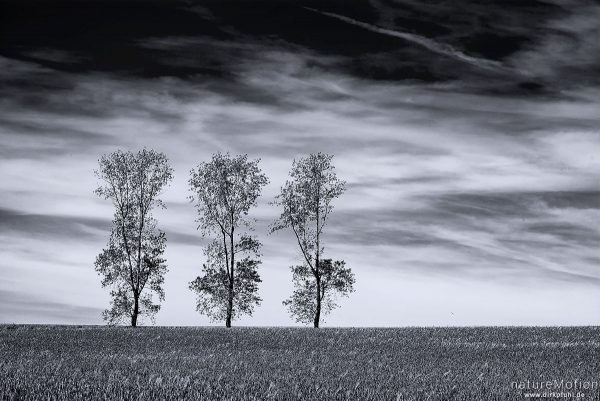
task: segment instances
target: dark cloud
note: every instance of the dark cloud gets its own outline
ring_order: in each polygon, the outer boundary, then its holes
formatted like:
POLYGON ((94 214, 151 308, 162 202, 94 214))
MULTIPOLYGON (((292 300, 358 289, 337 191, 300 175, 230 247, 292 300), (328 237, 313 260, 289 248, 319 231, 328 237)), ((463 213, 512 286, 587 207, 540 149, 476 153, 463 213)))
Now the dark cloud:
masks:
MULTIPOLYGON (((110 219, 57 215, 31 214, 11 209, 0 208, 0 232, 7 234, 13 234, 24 235, 29 238, 64 239, 76 238, 83 239, 96 239, 108 237, 112 224, 110 219)), ((166 229, 165 232, 170 243, 190 245, 201 245, 204 243, 199 235, 194 235, 182 232, 176 230, 166 229)))
MULTIPOLYGON (((229 142, 233 148, 239 151, 257 154, 273 152, 282 155, 286 154, 292 156, 319 150, 325 152, 340 154, 348 150, 353 150, 359 148, 367 143, 371 151, 375 153, 385 153, 392 151, 398 154, 433 156, 446 154, 446 151, 434 146, 416 144, 397 138, 392 137, 368 139, 351 135, 346 135, 343 130, 337 132, 333 131, 325 135, 311 132, 303 126, 305 122, 291 115, 289 121, 277 121, 272 119, 273 115, 265 114, 261 119, 253 115, 247 117, 228 113, 218 113, 204 120, 206 127, 213 133, 218 135, 225 141, 229 142), (293 123, 297 120, 297 124, 293 123)), ((306 99, 303 103, 307 108, 311 103, 311 99, 306 99)), ((303 93, 298 93, 298 98, 302 97, 303 93)))
POLYGON ((35 214, 27 213, 12 209, 0 208, 0 229, 2 233, 23 235, 29 238, 55 239, 88 238, 97 238, 102 231, 109 231, 111 223, 109 219, 90 217, 69 216, 59 215, 35 214))
POLYGON ((490 218, 508 218, 512 217, 527 218, 543 216, 547 212, 547 208, 587 208, 600 209, 600 192, 588 191, 541 191, 539 192, 469 193, 461 193, 438 195, 429 197, 435 208, 448 213, 468 216, 490 218))
POLYGON ((66 156, 79 153, 90 146, 103 147, 115 143, 109 136, 88 130, 74 128, 66 124, 56 123, 38 118, 29 120, 21 119, 0 118, 0 141, 1 146, 0 153, 3 158, 34 159, 45 157, 62 155, 66 156))
POLYGON ((206 242, 199 234, 195 235, 176 231, 168 230, 164 230, 170 245, 171 244, 179 244, 196 246, 200 247, 206 244, 206 242))
POLYGON ((476 218, 528 218, 538 216, 540 212, 540 208, 532 201, 536 199, 534 195, 532 199, 529 194, 515 193, 505 193, 503 194, 455 194, 439 195, 434 197, 430 197, 435 209, 454 215, 468 216, 476 218))
POLYGON ((546 222, 527 225, 523 229, 529 232, 537 234, 541 234, 554 237, 563 243, 573 243, 578 245, 591 247, 600 244, 600 231, 588 227, 566 222, 546 222))
MULTIPOLYGON (((580 239, 582 244, 589 245, 597 240, 598 232, 582 225, 557 222, 552 214, 553 209, 586 208, 600 209, 600 205, 593 196, 596 192, 576 191, 468 193, 440 193, 433 195, 417 196, 418 206, 389 208, 379 208, 375 210, 358 208, 339 210, 330 216, 333 234, 343 237, 339 242, 345 242, 373 244, 422 245, 448 244, 452 246, 456 243, 442 236, 432 235, 429 231, 436 226, 458 231, 483 232, 503 228, 506 223, 511 226, 515 233, 525 232, 553 235, 558 237, 580 239)), ((380 188, 388 183, 403 184, 405 179, 381 181, 380 188)), ((374 184, 367 182, 367 188, 373 188, 374 184)), ((444 180, 443 176, 434 180, 444 180)))
POLYGON ((540 191, 533 192, 471 193, 448 193, 416 198, 419 206, 412 205, 386 209, 373 209, 355 208, 335 211, 331 216, 326 236, 328 243, 345 244, 350 247, 372 247, 371 254, 381 252, 382 247, 397 250, 390 254, 386 253, 390 263, 400 270, 421 268, 442 274, 457 272, 474 277, 498 274, 517 276, 540 275, 570 282, 598 280, 597 274, 588 269, 590 258, 597 257, 597 245, 600 241, 600 232, 592 222, 562 221, 556 217, 556 213, 567 213, 590 207, 598 209, 600 205, 595 201, 594 192, 578 191, 540 191), (439 261, 437 255, 447 255, 446 260, 439 261))
POLYGON ((35 294, 26 294, 19 292, 4 289, 0 289, 0 304, 2 307, 0 310, 0 321, 7 323, 77 323, 81 324, 92 323, 99 323, 102 311, 100 308, 57 302, 35 294))
MULTIPOLYGON (((27 119, 32 117, 31 112, 49 113, 66 118, 71 117, 106 118, 128 115, 150 118, 162 121, 178 120, 179 114, 171 110, 167 110, 149 101, 141 103, 132 101, 133 93, 142 91, 145 84, 140 81, 111 81, 100 75, 76 75, 54 70, 34 64, 12 60, 0 57, 0 94, 2 98, 0 103, 5 115, 18 114, 19 122, 15 121, 16 117, 4 119, 4 123, 21 124, 21 129, 26 128, 26 124, 36 124, 27 119), (24 111, 30 112, 28 116, 23 116, 24 111)), ((162 93, 157 96, 172 96, 171 93, 162 93)))
POLYGON ((377 212, 369 211, 368 214, 374 217, 376 221, 369 221, 369 224, 361 225, 356 216, 352 221, 352 225, 353 229, 350 229, 349 224, 341 224, 339 219, 332 223, 326 235, 329 240, 335 243, 341 243, 350 245, 373 246, 424 247, 431 246, 453 246, 458 245, 454 242, 425 232, 420 232, 415 230, 403 229, 401 224, 391 227, 389 223, 385 225, 379 225, 380 219, 377 212))
MULTIPOLYGON (((208 14, 199 13, 198 7, 186 8, 184 2, 168 3, 155 1, 147 2, 142 8, 138 1, 106 2, 75 2, 71 1, 43 2, 24 2, 8 1, 1 4, 2 26, 2 53, 6 56, 39 63, 49 68, 77 73, 95 71, 116 72, 136 76, 151 77, 168 75, 173 76, 186 76, 197 73, 199 69, 164 65, 165 58, 158 54, 139 48, 136 41, 143 38, 172 35, 188 36, 193 35, 205 35, 216 38, 232 37, 213 22, 208 14), (64 58, 64 52, 70 53, 74 57, 64 58)), ((219 65, 205 72, 213 71, 219 75, 219 65)))
MULTIPOLYGON (((305 49, 320 55, 337 56, 339 62, 329 66, 364 78, 432 82, 459 79, 471 81, 474 76, 482 76, 475 69, 462 65, 467 60, 481 60, 481 64, 494 64, 524 50, 526 44, 537 43, 539 31, 560 16, 560 8, 543 1, 511 2, 501 7, 493 3, 469 1, 449 4, 442 3, 416 4, 409 0, 396 3, 363 0, 352 3, 330 0, 326 1, 284 1, 262 2, 236 1, 208 2, 198 5, 188 2, 151 2, 141 9, 136 1, 125 1, 108 7, 107 3, 95 2, 89 3, 69 2, 37 3, 35 8, 28 6, 27 2, 3 2, 2 55, 36 63, 52 69, 70 72, 107 72, 142 77, 167 76, 185 78, 199 76, 216 80, 235 81, 235 73, 241 61, 251 59, 264 44, 275 45, 280 48, 305 49), (392 37, 310 11, 309 7, 352 19, 393 32, 404 32, 410 40, 392 37), (231 45, 239 42, 253 45, 255 49, 231 45), (30 26, 35 26, 35 35, 27 34, 30 26), (466 13, 455 13, 456 7, 470 11, 466 13), (161 22, 156 24, 155 15, 161 15, 161 22), (114 19, 115 13, 121 16, 118 23, 114 19)), ((508 78, 508 84, 516 89, 518 81, 524 79, 517 75, 508 78)), ((507 86, 507 78, 504 72, 492 84, 507 86)))
MULTIPOLYGON (((446 184, 458 178, 456 175, 450 174, 430 174, 428 175, 418 175, 406 177, 380 178, 381 179, 365 180, 365 179, 355 182, 349 183, 349 189, 362 189, 360 190, 386 187, 390 186, 393 187, 401 186, 407 184, 427 184, 442 183, 446 184)), ((419 154, 419 152, 409 147, 408 153, 415 154, 419 154)))
POLYGON ((540 194, 536 194, 533 196, 541 197, 546 204, 547 205, 552 208, 565 208, 588 209, 600 209, 600 191, 555 191, 553 192, 547 192, 540 194))
POLYGON ((443 55, 484 69, 499 70, 504 70, 505 68, 502 64, 489 60, 471 56, 447 44, 438 42, 423 36, 412 33, 382 28, 376 25, 353 19, 339 14, 327 12, 318 9, 310 8, 306 9, 328 17, 335 19, 360 27, 369 31, 385 35, 399 38, 418 45, 434 53, 443 55))
POLYGON ((394 96, 390 94, 377 96, 373 95, 368 99, 378 108, 372 111, 372 115, 394 112, 400 110, 404 111, 394 121, 398 124, 404 123, 427 124, 443 128, 452 127, 466 123, 471 124, 476 123, 480 130, 472 131, 472 136, 493 135, 518 136, 527 139, 538 139, 550 131, 554 132, 569 129, 594 130, 600 122, 600 117, 588 108, 594 103, 579 96, 570 97, 565 95, 544 97, 540 96, 533 103, 530 98, 519 95, 509 98, 498 96, 489 96, 475 95, 461 86, 431 87, 424 91, 416 93, 409 93, 405 96, 394 96), (559 110, 552 105, 558 102, 563 102, 563 107, 559 110), (437 116, 433 121, 431 115, 437 116))
MULTIPOLYGON (((468 52, 485 60, 507 59, 518 69, 528 62, 516 60, 544 57, 543 31, 568 28, 563 19, 573 19, 582 30, 573 29, 576 40, 589 44, 584 14, 577 12, 565 16, 563 8, 544 2, 509 3, 501 7, 469 1, 461 2, 468 13, 454 13, 456 5, 443 3, 417 4, 407 0, 398 3, 361 1, 351 7, 336 1, 313 2, 210 2, 206 4, 153 2, 140 13, 137 2, 120 2, 116 10, 99 1, 88 4, 76 2, 39 3, 34 9, 25 2, 3 3, 4 21, 0 51, 6 67, 0 75, 5 105, 65 115, 80 114, 102 118, 113 117, 116 111, 164 121, 181 119, 177 112, 143 104, 130 104, 125 97, 110 94, 136 85, 135 79, 166 77, 185 80, 186 85, 177 85, 181 92, 168 94, 181 99, 195 97, 200 88, 227 96, 237 101, 273 106, 287 111, 307 108, 307 102, 347 101, 347 95, 322 87, 303 90, 299 98, 296 87, 286 93, 283 86, 273 87, 248 82, 248 73, 261 69, 267 71, 291 65, 285 58, 285 53, 294 53, 299 67, 294 71, 286 71, 290 78, 305 80, 311 76, 328 73, 349 73, 361 79, 415 82, 458 82, 459 86, 451 89, 478 92, 506 87, 505 93, 531 95, 531 88, 568 84, 563 80, 537 84, 535 76, 510 76, 492 77, 475 73, 461 61, 449 59, 411 45, 397 38, 390 38, 341 21, 333 21, 303 7, 309 6, 379 25, 385 29, 405 31, 462 53, 468 52), (89 93, 84 75, 103 73, 119 76, 130 84, 89 93), (124 21, 116 24, 111 16, 117 11, 124 21), (436 35, 431 33, 431 26, 445 27, 436 35), (36 35, 25 33, 28 26, 36 26, 36 35), (155 24, 154 15, 164 16, 160 24, 155 24), (501 54, 483 54, 496 48, 501 54), (93 25, 84 22, 93 16, 93 25), (271 18, 275 9, 279 18, 271 18)), ((467 113, 470 119, 478 118, 491 129, 512 133, 564 126, 595 127, 597 119, 545 115, 525 117, 515 110, 479 110, 460 101, 445 105, 410 103, 396 97, 384 99, 370 98, 381 108, 426 110, 459 118, 467 113)))
POLYGON ((533 33, 534 41, 519 52, 513 55, 511 61, 515 65, 520 65, 532 75, 538 76, 550 85, 570 87, 583 85, 587 86, 592 85, 597 86, 600 82, 600 44, 596 39, 600 34, 600 28, 597 22, 600 17, 600 5, 596 2, 581 0, 582 1, 553 2, 564 7, 561 13, 545 21, 540 30, 533 33))

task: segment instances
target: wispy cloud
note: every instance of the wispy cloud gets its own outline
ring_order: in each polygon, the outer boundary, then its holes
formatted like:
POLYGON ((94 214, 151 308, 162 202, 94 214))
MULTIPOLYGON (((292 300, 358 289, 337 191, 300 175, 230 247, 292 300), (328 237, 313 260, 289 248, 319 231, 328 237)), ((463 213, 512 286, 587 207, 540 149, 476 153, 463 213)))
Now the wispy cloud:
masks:
POLYGON ((383 28, 378 26, 360 21, 338 14, 324 11, 308 7, 304 7, 308 10, 363 28, 370 31, 402 39, 416 44, 436 53, 450 57, 463 62, 468 63, 480 68, 488 69, 505 72, 513 72, 501 63, 496 61, 470 56, 448 44, 438 42, 426 37, 412 33, 383 28))
POLYGON ((596 39, 600 34, 600 28, 597 22, 600 17, 600 5, 594 2, 586 1, 573 1, 566 4, 555 2, 565 7, 562 14, 547 21, 544 27, 540 29, 534 42, 511 57, 511 65, 525 66, 530 71, 546 80, 549 85, 564 86, 583 85, 596 87, 600 83, 597 65, 600 65, 600 44, 596 39))
POLYGON ((36 214, 29 214, 9 209, 0 209, 0 229, 4 235, 17 235, 22 234, 28 237, 48 237, 77 238, 94 236, 106 230, 110 227, 110 220, 106 219, 90 217, 85 217, 36 214))
POLYGON ((34 294, 25 294, 21 292, 2 289, 0 289, 0 303, 2 306, 0 313, 3 323, 29 323, 31 322, 53 324, 97 324, 101 323, 101 315, 102 309, 96 307, 76 305, 68 303, 56 302, 34 294))

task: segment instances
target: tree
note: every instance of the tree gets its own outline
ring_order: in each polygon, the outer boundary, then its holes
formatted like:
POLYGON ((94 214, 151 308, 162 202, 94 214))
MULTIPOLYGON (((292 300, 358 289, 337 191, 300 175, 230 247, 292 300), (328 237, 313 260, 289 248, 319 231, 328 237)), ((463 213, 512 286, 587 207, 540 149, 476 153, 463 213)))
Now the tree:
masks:
POLYGON ((300 266, 292 267, 294 283, 296 288, 291 298, 283 302, 299 322, 308 322, 312 319, 315 328, 319 327, 321 315, 329 312, 335 307, 334 294, 346 295, 353 290, 354 277, 350 269, 346 268, 344 261, 323 260, 324 247, 322 235, 329 216, 333 209, 332 201, 345 191, 345 182, 338 179, 332 161, 333 156, 321 152, 293 162, 290 174, 291 180, 286 181, 274 203, 283 208, 281 215, 271 227, 271 233, 286 228, 292 228, 305 263, 300 266))
POLYGON ((167 269, 163 255, 166 244, 166 234, 157 228, 157 222, 152 216, 151 210, 156 207, 165 208, 158 196, 172 178, 173 171, 165 155, 154 151, 144 149, 136 153, 119 151, 102 156, 99 161, 100 169, 94 173, 104 182, 94 191, 98 196, 111 200, 115 208, 113 223, 107 247, 96 257, 95 268, 102 277, 102 287, 111 287, 111 308, 103 312, 103 317, 110 325, 122 322, 124 318, 130 318, 131 326, 137 326, 139 316, 148 316, 153 320, 155 315, 160 309, 160 304, 155 302, 153 295, 157 296, 159 302, 164 300, 165 295, 162 287, 167 269))
POLYGON ((260 159, 249 161, 247 155, 234 156, 218 153, 213 155, 211 161, 201 163, 191 171, 190 188, 193 194, 190 199, 198 210, 198 226, 204 237, 213 237, 204 252, 207 260, 202 269, 203 274, 190 283, 190 289, 198 294, 197 310, 213 320, 225 320, 226 327, 231 327, 231 321, 243 314, 252 314, 255 306, 260 304, 261 299, 258 295, 258 285, 261 281, 257 269, 260 262, 260 251, 261 243, 253 236, 242 229, 252 230, 253 219, 248 218, 248 212, 256 203, 263 187, 269 182, 258 166, 260 159))
POLYGON ((292 266, 293 280, 295 289, 291 297, 283 302, 297 322, 308 324, 314 321, 315 327, 319 327, 319 321, 315 321, 316 315, 322 316, 329 313, 338 306, 336 302, 338 295, 345 296, 354 291, 353 286, 355 280, 354 275, 350 268, 345 268, 345 261, 336 261, 334 262, 330 259, 320 260, 318 273, 321 277, 317 280, 313 272, 306 263, 296 266, 292 266), (318 298, 314 295, 319 292, 318 298))

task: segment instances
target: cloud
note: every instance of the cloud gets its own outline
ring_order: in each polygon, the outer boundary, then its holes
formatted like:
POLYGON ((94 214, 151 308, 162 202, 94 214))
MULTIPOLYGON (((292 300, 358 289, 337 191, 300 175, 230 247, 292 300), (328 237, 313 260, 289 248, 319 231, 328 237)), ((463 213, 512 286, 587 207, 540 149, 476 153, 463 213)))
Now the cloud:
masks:
MULTIPOLYGON (((247 64, 239 65, 236 75, 243 87, 267 92, 274 101, 248 101, 216 84, 206 86, 194 81, 160 80, 144 84, 136 79, 122 81, 106 76, 74 77, 73 91, 79 98, 95 100, 105 113, 65 119, 53 111, 36 115, 37 120, 22 119, 24 111, 13 110, 6 120, 15 123, 11 126, 37 138, 41 120, 57 131, 56 142, 87 158, 88 167, 77 170, 77 179, 86 182, 98 156, 110 144, 136 146, 153 144, 168 153, 185 171, 212 151, 222 149, 262 156, 275 182, 282 182, 292 158, 318 149, 337 154, 340 171, 350 183, 349 200, 340 204, 340 216, 353 226, 341 225, 346 232, 359 232, 349 236, 340 230, 331 237, 338 243, 411 247, 438 247, 467 256, 463 263, 472 263, 484 256, 493 254, 498 263, 518 257, 498 248, 495 229, 478 224, 477 219, 495 220, 539 217, 547 213, 537 203, 593 203, 593 195, 564 191, 566 181, 586 188, 590 185, 580 173, 581 169, 561 171, 561 163, 571 165, 570 161, 550 153, 550 149, 563 148, 563 141, 541 142, 531 134, 531 128, 522 128, 526 135, 518 138, 505 131, 514 124, 507 116, 519 121, 542 118, 550 114, 552 100, 517 99, 524 107, 518 110, 510 110, 511 101, 455 92, 456 87, 390 86, 329 72, 325 67, 310 66, 311 53, 294 53, 263 47, 247 64), (455 238, 447 233, 487 231, 491 233, 490 244, 477 244, 463 238, 455 238), (359 202, 366 207, 361 213, 372 218, 364 221, 349 216, 348 204, 359 202), (476 134, 486 122, 506 119, 505 127, 483 135, 476 134), (553 190, 538 194, 522 191, 535 181, 540 188, 553 190), (418 226, 432 223, 442 227, 439 232, 428 232, 418 226), (387 227, 385 223, 401 221, 406 227, 387 227), (184 88, 189 84, 198 89, 194 94, 184 88), (136 137, 134 132, 145 132, 144 141, 136 137), (544 160, 536 159, 540 151, 546 156, 544 160), (189 154, 192 148, 199 148, 199 153, 189 154), (399 207, 389 207, 395 199, 399 207)), ((199 240, 188 212, 176 210, 165 221, 171 243, 195 245, 199 240), (176 224, 168 223, 173 215, 189 216, 176 224)), ((567 127, 579 110, 574 103, 571 109, 562 109, 555 118, 567 127)), ((21 147, 20 151, 55 161, 59 154, 39 153, 42 143, 34 143, 30 151, 21 147)), ((172 199, 183 199, 179 183, 172 199)), ((267 209, 266 216, 275 214, 267 209)))
POLYGON ((32 322, 56 324, 99 324, 102 309, 98 308, 54 301, 42 296, 4 289, 0 289, 0 305, 2 305, 2 309, 0 309, 0 321, 6 323, 28 323, 32 322))
POLYGON ((590 191, 545 191, 535 192, 522 191, 516 192, 474 193, 460 193, 438 194, 434 196, 428 196, 430 202, 433 202, 435 208, 450 214, 454 214, 480 218, 512 218, 516 217, 524 219, 534 217, 549 216, 550 208, 583 208, 600 209, 600 192, 590 191))
POLYGON ((4 235, 14 235, 25 236, 29 238, 35 237, 42 238, 93 238, 98 236, 102 232, 107 230, 110 225, 110 220, 96 217, 76 216, 66 216, 42 214, 32 214, 11 209, 0 208, 0 229, 4 235))
MULTIPOLYGON (((505 278, 541 275, 571 282, 597 282, 600 278, 588 262, 599 255, 593 244, 600 242, 600 232, 596 223, 600 220, 600 204, 595 197, 598 193, 582 191, 473 193, 440 193, 433 195, 416 195, 416 203, 400 204, 393 208, 368 208, 357 206, 335 211, 330 220, 325 243, 334 243, 333 252, 339 257, 352 255, 357 246, 367 255, 381 255, 388 265, 400 270, 424 270, 444 275, 459 272, 464 276, 484 276, 488 274, 499 274, 505 278), (581 219, 584 213, 589 220, 581 219)), ((396 190, 401 191, 401 183, 396 190)))
POLYGON ((584 0, 580 1, 571 1, 567 6, 560 2, 555 3, 564 6, 560 15, 549 19, 538 32, 535 41, 517 53, 511 56, 511 65, 522 66, 529 71, 545 80, 550 85, 555 85, 560 87, 585 86, 592 84, 596 87, 599 83, 600 45, 596 39, 600 34, 600 28, 597 23, 600 13, 600 4, 584 0), (561 79, 561 77, 568 77, 568 79, 561 79))
POLYGON ((378 33, 395 37, 417 44, 433 52, 454 58, 459 61, 471 64, 480 68, 488 69, 505 72, 513 72, 505 68, 501 63, 494 61, 471 56, 460 51, 447 44, 437 42, 426 37, 406 32, 402 32, 383 28, 334 13, 322 11, 317 9, 306 7, 306 9, 320 14, 326 16, 378 33))
POLYGON ((600 231, 588 227, 566 222, 551 222, 547 223, 536 223, 525 226, 523 230, 536 234, 541 234, 545 236, 556 237, 558 244, 564 245, 568 243, 573 243, 579 245, 592 247, 596 244, 600 243, 600 231))
POLYGON ((12 118, 0 118, 0 140, 1 148, 0 153, 4 159, 28 159, 60 155, 65 156, 76 153, 91 146, 107 146, 112 144, 111 138, 84 128, 71 127, 63 121, 50 121, 30 113, 25 115, 21 114, 12 118))

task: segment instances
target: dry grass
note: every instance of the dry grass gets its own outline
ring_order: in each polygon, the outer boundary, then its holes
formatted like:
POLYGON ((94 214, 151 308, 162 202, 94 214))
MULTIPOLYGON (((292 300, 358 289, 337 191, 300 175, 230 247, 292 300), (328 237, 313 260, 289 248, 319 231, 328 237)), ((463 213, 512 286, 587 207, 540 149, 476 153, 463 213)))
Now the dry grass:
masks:
MULTIPOLYGON (((0 326, 0 400, 9 400, 343 400, 503 400, 522 399, 520 392, 510 387, 511 381, 549 379, 600 380, 600 328, 444 328, 354 329, 246 328, 136 328, 19 326, 0 326)), ((599 399, 597 388, 584 399, 599 399)))

